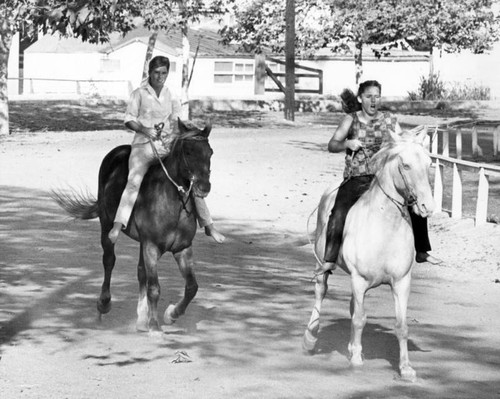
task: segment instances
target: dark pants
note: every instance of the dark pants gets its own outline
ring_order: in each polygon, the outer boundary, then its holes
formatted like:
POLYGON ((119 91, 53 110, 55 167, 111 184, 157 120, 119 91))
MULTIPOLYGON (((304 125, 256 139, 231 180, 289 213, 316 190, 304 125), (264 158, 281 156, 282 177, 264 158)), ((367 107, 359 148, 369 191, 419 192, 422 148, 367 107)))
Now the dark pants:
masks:
MULTIPOLYGON (((353 177, 348 180, 343 182, 338 191, 335 202, 328 221, 327 230, 324 260, 332 263, 336 262, 342 241, 343 232, 347 213, 354 204, 369 187, 374 176, 361 176, 353 177)), ((410 209, 409 210, 414 236, 415 248, 417 252, 426 252, 431 250, 428 234, 427 219, 419 216, 410 209)))

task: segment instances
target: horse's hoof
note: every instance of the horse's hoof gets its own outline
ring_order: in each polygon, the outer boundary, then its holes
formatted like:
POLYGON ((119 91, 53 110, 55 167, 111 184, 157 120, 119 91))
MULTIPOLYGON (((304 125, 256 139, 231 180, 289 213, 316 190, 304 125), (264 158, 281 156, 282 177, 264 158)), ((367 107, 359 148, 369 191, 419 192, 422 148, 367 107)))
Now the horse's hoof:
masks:
POLYGON ((363 366, 364 363, 362 355, 351 355, 350 362, 351 367, 356 368, 363 366))
POLYGON ((145 320, 138 320, 136 324, 136 330, 139 332, 148 332, 149 330, 148 324, 148 320, 147 319, 145 320))
POLYGON ((171 304, 167 307, 167 308, 164 314, 164 320, 165 324, 170 325, 174 324, 177 320, 179 318, 174 316, 175 312, 175 305, 171 304))
POLYGON ((417 379, 416 372, 413 368, 409 366, 405 366, 400 369, 401 379, 405 381, 413 383, 416 382, 417 379))
POLYGON ((313 352, 315 348, 318 338, 312 335, 312 333, 307 329, 306 328, 303 338, 302 346, 305 351, 309 352, 313 352))
POLYGON ((148 330, 151 335, 157 335, 162 332, 158 321, 154 319, 152 319, 149 323, 149 328, 148 330))
POLYGON ((107 314, 111 309, 111 300, 106 301, 106 303, 99 299, 97 302, 97 309, 100 314, 107 314))

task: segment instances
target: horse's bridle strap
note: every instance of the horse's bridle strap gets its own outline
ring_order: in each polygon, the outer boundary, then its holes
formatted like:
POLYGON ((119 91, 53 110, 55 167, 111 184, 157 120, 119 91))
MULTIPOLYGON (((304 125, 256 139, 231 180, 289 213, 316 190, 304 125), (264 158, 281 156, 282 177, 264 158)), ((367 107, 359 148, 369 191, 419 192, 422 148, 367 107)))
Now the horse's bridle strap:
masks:
POLYGON ((150 138, 149 142, 152 148, 154 153, 160 164, 165 174, 169 180, 177 189, 180 194, 188 196, 193 186, 193 179, 190 180, 190 185, 187 191, 184 187, 176 183, 171 177, 162 161, 162 160, 156 149, 152 140, 150 138))

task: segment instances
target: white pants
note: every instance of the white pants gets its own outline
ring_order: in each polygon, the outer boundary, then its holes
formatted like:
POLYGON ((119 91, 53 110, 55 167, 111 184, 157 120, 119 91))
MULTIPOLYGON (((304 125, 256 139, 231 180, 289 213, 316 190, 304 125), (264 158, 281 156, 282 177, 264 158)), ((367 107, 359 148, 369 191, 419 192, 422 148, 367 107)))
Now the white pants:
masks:
MULTIPOLYGON (((127 226, 135 203, 137 198, 142 181, 150 166, 158 161, 149 142, 142 144, 133 144, 129 159, 129 171, 127 184, 122 194, 115 218, 114 222, 119 222, 125 227, 127 226)), ((196 196, 194 196, 195 205, 198 222, 201 228, 213 223, 209 210, 204 199, 196 196)), ((163 157, 170 152, 164 147, 160 141, 155 141, 155 147, 160 157, 163 157)))

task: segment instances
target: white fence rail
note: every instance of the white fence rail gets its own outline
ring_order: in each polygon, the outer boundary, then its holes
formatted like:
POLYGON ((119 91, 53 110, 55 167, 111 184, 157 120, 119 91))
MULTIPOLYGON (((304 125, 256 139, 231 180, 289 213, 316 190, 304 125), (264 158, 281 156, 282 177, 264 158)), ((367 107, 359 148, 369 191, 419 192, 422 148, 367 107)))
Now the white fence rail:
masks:
POLYGON ((23 94, 33 95, 48 94, 72 94, 80 96, 112 96, 128 98, 132 90, 132 85, 130 81, 126 80, 83 79, 75 80, 71 79, 27 78, 22 79, 16 78, 8 78, 9 92, 15 93, 19 91, 19 86, 22 86, 22 90, 23 94))
POLYGON ((478 131, 484 134, 492 134, 489 140, 483 141, 493 147, 487 149, 487 153, 497 157, 500 150, 500 122, 486 121, 482 122, 471 122, 460 125, 436 126, 428 127, 431 139, 430 148, 435 167, 434 184, 434 195, 437 211, 443 211, 444 186, 443 181, 443 167, 451 168, 452 174, 452 194, 451 217, 459 219, 463 217, 463 172, 471 172, 478 176, 477 195, 477 201, 475 207, 475 226, 481 225, 487 222, 490 185, 490 178, 500 178, 500 166, 463 160, 464 149, 463 133, 466 129, 470 140, 470 148, 467 144, 467 149, 471 151, 470 157, 475 159, 482 156, 486 148, 479 146, 478 131), (450 157, 450 132, 455 133, 455 152, 456 158, 450 157), (438 153, 440 148, 442 154, 438 153))

